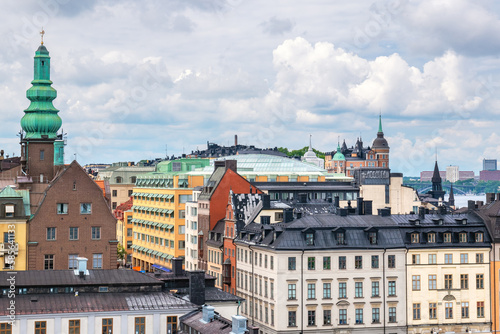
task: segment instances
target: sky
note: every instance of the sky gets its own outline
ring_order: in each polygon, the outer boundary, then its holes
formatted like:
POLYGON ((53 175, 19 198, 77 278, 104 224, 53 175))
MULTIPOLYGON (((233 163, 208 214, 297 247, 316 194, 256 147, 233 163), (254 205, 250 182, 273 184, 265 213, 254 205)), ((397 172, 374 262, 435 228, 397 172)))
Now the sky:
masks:
POLYGON ((76 158, 80 164, 152 159, 204 149, 208 141, 232 146, 236 134, 240 144, 297 149, 308 145, 311 134, 314 148, 324 152, 335 151, 339 139, 352 147, 359 136, 370 147, 378 129, 378 116, 382 114, 383 130, 390 146, 390 170, 417 177, 420 171, 433 169, 436 153, 442 171, 449 165, 458 165, 461 170, 481 171, 483 158, 500 159, 500 58, 500 4, 492 0, 475 1, 457 0, 367 0, 347 1, 313 0, 304 1, 190 0, 23 0, 2 3, 0 34, 0 147, 9 155, 19 155, 20 120, 29 104, 25 94, 33 77, 33 56, 40 43, 40 30, 45 30, 44 43, 51 55, 51 78, 58 95, 53 105, 58 109, 68 141, 65 158, 67 164, 76 158))

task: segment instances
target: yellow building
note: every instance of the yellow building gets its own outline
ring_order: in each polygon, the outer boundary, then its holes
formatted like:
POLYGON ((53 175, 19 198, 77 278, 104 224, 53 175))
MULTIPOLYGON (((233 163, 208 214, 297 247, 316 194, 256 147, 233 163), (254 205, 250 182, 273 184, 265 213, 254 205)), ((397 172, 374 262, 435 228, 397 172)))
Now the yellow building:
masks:
POLYGON ((3 257, 3 265, 0 270, 7 271, 19 271, 26 270, 27 266, 27 220, 30 215, 29 191, 25 190, 15 190, 7 185, 0 193, 0 232, 3 237, 3 241, 0 245, 0 256, 3 257))
POLYGON ((413 226, 406 226, 406 241, 408 245, 407 262, 407 300, 408 334, 468 333, 475 332, 490 332, 491 317, 490 308, 491 304, 490 283, 490 239, 483 221, 475 215, 471 214, 449 216, 427 215, 413 221, 413 226))
POLYGON ((209 165, 209 159, 181 159, 173 161, 165 161, 158 164, 155 172, 138 176, 133 194, 132 218, 131 220, 133 232, 132 247, 132 267, 151 272, 155 267, 171 269, 172 265, 171 259, 175 257, 185 258, 185 203, 191 200, 193 188, 204 184, 204 175, 188 175, 187 172, 209 165))

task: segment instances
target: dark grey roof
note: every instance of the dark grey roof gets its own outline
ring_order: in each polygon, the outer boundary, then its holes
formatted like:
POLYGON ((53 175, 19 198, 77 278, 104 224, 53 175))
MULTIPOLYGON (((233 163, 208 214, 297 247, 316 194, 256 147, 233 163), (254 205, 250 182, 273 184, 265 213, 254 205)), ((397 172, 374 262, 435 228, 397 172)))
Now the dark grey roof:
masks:
MULTIPOLYGON (((74 270, 46 270, 18 271, 16 274, 16 287, 37 286, 63 286, 106 285, 145 285, 162 283, 161 281, 138 272, 131 270, 126 270, 120 269, 118 270, 89 270, 89 275, 83 279, 74 274, 74 270)), ((0 272, 0 288, 10 285, 7 279, 11 276, 8 272, 0 272)))
POLYGON ((198 198, 200 200, 209 200, 216 189, 220 181, 221 181, 225 174, 226 170, 224 167, 220 167, 215 169, 215 170, 212 174, 207 182, 206 187, 204 187, 201 193, 198 198))
MULTIPOLYGON (((228 319, 215 315, 213 320, 207 323, 202 322, 203 314, 202 310, 195 312, 193 312, 180 319, 181 323, 195 330, 201 334, 229 334, 232 330, 232 323, 228 319)), ((188 333, 192 331, 181 331, 178 333, 188 333)))
MULTIPOLYGON (((81 293, 77 296, 74 294, 26 294, 28 295, 17 294, 15 300, 16 304, 16 315, 31 314, 64 313, 97 312, 149 310, 185 309, 187 311, 196 307, 194 304, 165 292, 118 293, 113 293, 81 293)), ((10 298, 0 298, 0 316, 7 316, 10 298)))
POLYGON ((444 245, 437 240, 436 247, 488 247, 491 242, 484 223, 480 217, 474 214, 448 215, 427 214, 424 218, 417 222, 419 215, 395 215, 389 216, 351 215, 344 217, 332 214, 317 214, 304 217, 289 223, 283 223, 268 225, 252 223, 244 227, 236 242, 253 243, 258 247, 268 247, 279 250, 336 249, 399 248, 410 247, 430 247, 424 244, 426 233, 433 232, 442 234, 445 230, 454 233, 454 243, 444 245), (415 232, 421 233, 422 244, 410 244, 409 235, 415 232), (467 244, 458 243, 458 233, 464 231, 471 233, 467 244), (472 234, 478 232, 484 232, 484 242, 475 243, 472 234), (338 230, 343 230, 345 237, 345 244, 338 244, 336 237, 338 230), (368 235, 369 231, 377 231, 377 240, 376 244, 371 244, 368 235), (305 233, 314 233, 314 245, 307 245, 305 233), (467 224, 462 224, 465 218, 467 224))
POLYGON ((252 184, 258 188, 262 190, 283 191, 357 191, 360 189, 350 183, 344 182, 253 182, 252 184))
POLYGON ((223 239, 222 235, 224 234, 225 223, 224 219, 220 220, 219 220, 212 230, 209 231, 210 235, 211 235, 215 234, 218 239, 212 239, 211 237, 206 241, 207 245, 215 247, 221 247, 223 244, 223 239))

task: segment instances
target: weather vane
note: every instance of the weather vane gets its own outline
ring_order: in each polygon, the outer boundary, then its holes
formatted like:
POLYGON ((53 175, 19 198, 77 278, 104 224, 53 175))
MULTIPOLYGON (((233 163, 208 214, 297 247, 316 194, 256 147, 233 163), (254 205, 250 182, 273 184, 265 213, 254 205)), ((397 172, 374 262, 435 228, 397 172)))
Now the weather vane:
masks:
POLYGON ((43 28, 42 26, 42 31, 40 32, 41 38, 41 45, 43 45, 44 44, 43 39, 45 32, 43 29, 43 28))

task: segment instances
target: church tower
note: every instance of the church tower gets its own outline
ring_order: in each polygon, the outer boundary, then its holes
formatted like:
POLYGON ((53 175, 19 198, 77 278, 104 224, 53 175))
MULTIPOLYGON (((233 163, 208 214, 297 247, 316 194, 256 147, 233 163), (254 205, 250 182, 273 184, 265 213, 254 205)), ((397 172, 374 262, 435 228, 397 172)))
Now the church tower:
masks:
POLYGON ((389 168, 389 151, 390 149, 387 141, 384 137, 384 132, 383 134, 382 126, 381 115, 379 115, 379 128, 377 134, 377 138, 375 138, 372 144, 372 149, 375 153, 375 158, 377 161, 376 167, 380 167, 389 168))
POLYGON ((444 200, 445 191, 443 191, 442 186, 442 179, 440 175, 437 161, 436 159, 433 175, 431 180, 432 182, 432 190, 427 193, 431 194, 432 198, 436 199, 440 199, 444 200))
POLYGON ((62 121, 58 114, 59 110, 54 107, 52 102, 57 96, 56 90, 51 86, 52 82, 50 79, 50 59, 48 50, 43 44, 43 30, 42 32, 42 43, 36 51, 34 59, 34 78, 32 82, 32 87, 27 90, 26 96, 31 102, 28 108, 24 111, 25 115, 22 117, 21 122, 22 131, 21 136, 21 160, 23 171, 31 177, 34 183, 46 183, 51 181, 55 174, 55 166, 64 165, 64 142, 62 136, 57 134, 61 126, 62 121))

